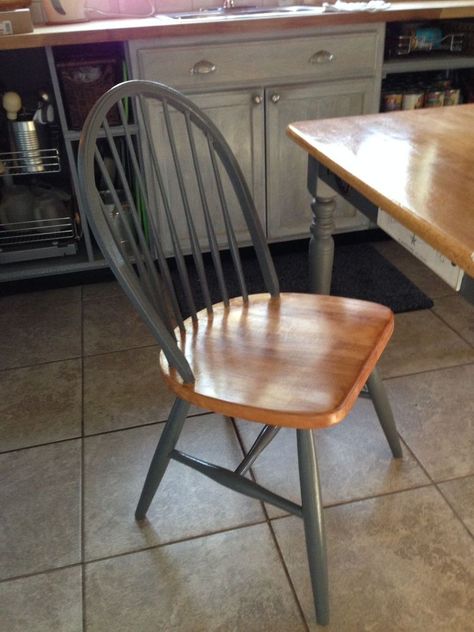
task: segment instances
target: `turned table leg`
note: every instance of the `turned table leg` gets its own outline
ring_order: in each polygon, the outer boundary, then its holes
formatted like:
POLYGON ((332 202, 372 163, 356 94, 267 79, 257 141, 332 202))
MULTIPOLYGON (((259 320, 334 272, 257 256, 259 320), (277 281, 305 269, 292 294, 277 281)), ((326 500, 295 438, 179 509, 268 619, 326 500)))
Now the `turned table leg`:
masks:
POLYGON ((334 256, 334 240, 332 235, 334 228, 334 214, 336 203, 334 197, 328 198, 316 197, 311 204, 313 215, 313 219, 310 228, 311 236, 309 245, 310 279, 310 292, 321 294, 330 294, 332 275, 334 256))
POLYGON ((308 189, 313 198, 311 206, 313 217, 310 229, 311 234, 309 246, 309 273, 310 292, 320 294, 330 294, 334 255, 334 240, 332 234, 334 230, 334 214, 336 206, 335 196, 329 197, 317 197, 318 162, 310 156, 308 163, 308 189))

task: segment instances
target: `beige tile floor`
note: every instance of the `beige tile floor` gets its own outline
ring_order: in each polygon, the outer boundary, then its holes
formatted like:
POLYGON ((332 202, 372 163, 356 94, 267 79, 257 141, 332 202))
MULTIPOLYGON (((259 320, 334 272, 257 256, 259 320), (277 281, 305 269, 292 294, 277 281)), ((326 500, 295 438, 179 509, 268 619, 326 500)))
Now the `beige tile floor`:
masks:
MULTIPOLYGON (((228 491, 173 462, 143 526, 138 526, 132 517, 145 472, 171 403, 156 370, 157 348, 115 284, 102 284, 0 298, 0 630, 7 632, 234 632, 287 632, 315 630, 301 524, 296 518, 228 491)), ((380 364, 396 416, 404 450, 404 460, 393 461, 369 402, 360 401, 344 424, 317 433, 328 539, 332 617, 328 630, 338 632, 474 632, 474 309, 391 241, 376 246, 435 300, 433 310, 398 315, 396 333, 380 364)), ((179 444, 186 450, 232 468, 259 428, 237 420, 233 423, 194 409, 179 444)), ((252 470, 257 481, 299 500, 293 432, 282 431, 252 470)))

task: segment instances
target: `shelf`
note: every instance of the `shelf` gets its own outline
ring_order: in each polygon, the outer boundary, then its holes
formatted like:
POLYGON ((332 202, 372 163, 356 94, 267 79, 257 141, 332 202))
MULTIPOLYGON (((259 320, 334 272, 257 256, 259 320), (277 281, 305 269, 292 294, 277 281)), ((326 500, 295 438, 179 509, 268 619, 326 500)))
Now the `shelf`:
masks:
POLYGON ((76 236, 75 226, 72 218, 68 216, 63 217, 46 218, 23 221, 19 221, 0 224, 0 252, 8 252, 14 247, 24 247, 30 245, 37 246, 41 244, 61 243, 65 241, 75 240, 76 236))
POLYGON ((85 252, 78 253, 80 254, 39 260, 34 261, 34 265, 30 262, 26 261, 18 263, 0 264, 0 282, 9 282, 66 274, 103 269, 108 267, 104 260, 99 258, 92 261, 89 260, 85 252))
MULTIPOLYGON (((77 141, 81 138, 82 131, 69 130, 64 133, 64 138, 70 141, 77 141)), ((113 137, 125 135, 125 130, 124 126, 111 126, 110 129, 111 134, 113 137)), ((128 124, 126 130, 129 134, 138 134, 138 126, 135 124, 128 124)), ((106 136, 104 131, 100 131, 98 135, 100 137, 105 137, 106 136)))
POLYGON ((449 70, 468 68, 474 68, 474 55, 465 56, 463 55, 439 55, 431 53, 424 55, 407 55, 400 58, 385 61, 383 65, 382 72, 383 76, 390 74, 426 71, 449 70))

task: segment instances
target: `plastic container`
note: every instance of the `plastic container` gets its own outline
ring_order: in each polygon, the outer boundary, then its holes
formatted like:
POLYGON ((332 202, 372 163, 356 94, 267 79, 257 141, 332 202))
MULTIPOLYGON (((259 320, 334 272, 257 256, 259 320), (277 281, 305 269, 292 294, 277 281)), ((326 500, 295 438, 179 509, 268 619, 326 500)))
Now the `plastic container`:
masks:
POLYGON ((42 5, 45 15, 47 23, 55 24, 64 23, 83 22, 88 20, 85 10, 85 4, 84 0, 42 0, 42 5))

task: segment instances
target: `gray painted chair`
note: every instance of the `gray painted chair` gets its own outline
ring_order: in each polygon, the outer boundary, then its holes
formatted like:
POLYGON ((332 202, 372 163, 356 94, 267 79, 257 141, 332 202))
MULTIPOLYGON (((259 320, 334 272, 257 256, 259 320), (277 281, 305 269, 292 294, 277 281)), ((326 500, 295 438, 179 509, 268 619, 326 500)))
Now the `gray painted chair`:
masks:
POLYGON ((388 308, 371 303, 322 295, 279 293, 277 277, 252 198, 236 159, 214 123, 187 98, 164 85, 145 81, 128 81, 115 87, 100 99, 86 120, 79 147, 79 171, 84 207, 97 242, 126 294, 144 319, 162 349, 160 367, 165 383, 177 396, 154 455, 136 511, 136 519, 143 520, 171 458, 199 471, 217 482, 303 518, 317 621, 325 625, 329 618, 327 561, 318 468, 312 430, 336 424, 348 414, 367 381, 393 455, 401 457, 401 449, 393 418, 374 367, 393 331, 393 315, 388 308), (234 471, 197 459, 175 448, 191 403, 227 416, 266 424, 253 447, 234 471), (282 426, 296 428, 302 506, 280 496, 242 476, 282 426), (248 230, 266 293, 251 294, 245 276, 245 259, 238 247, 238 236, 248 230), (106 115, 113 109, 120 114, 121 126, 109 127, 106 115))

